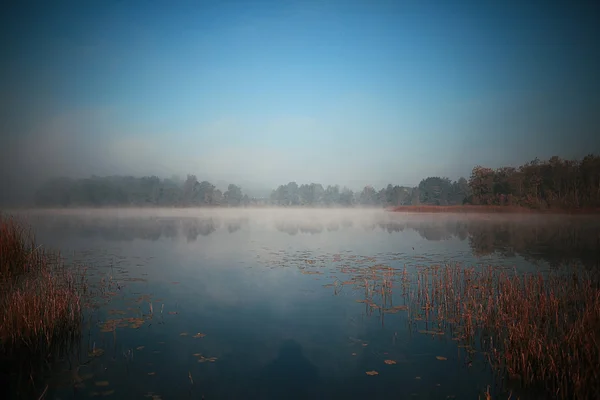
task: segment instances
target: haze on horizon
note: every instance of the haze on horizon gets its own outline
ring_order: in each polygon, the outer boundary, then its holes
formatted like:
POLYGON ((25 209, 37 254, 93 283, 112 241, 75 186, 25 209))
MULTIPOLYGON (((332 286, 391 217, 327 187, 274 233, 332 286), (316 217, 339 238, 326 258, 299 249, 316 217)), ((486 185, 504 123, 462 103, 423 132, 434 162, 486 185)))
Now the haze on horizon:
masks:
POLYGON ((475 164, 488 166, 519 165, 538 157, 578 158, 600 150, 600 44, 600 5, 596 2, 566 2, 508 1, 492 5, 470 0, 452 2, 331 0, 290 2, 177 1, 63 1, 14 5, 0 16, 2 48, 0 64, 0 182, 5 198, 17 197, 43 179, 54 176, 125 175, 185 176, 188 172, 203 179, 271 189, 288 182, 348 185, 352 188, 389 183, 414 186, 427 176, 467 177, 475 164))

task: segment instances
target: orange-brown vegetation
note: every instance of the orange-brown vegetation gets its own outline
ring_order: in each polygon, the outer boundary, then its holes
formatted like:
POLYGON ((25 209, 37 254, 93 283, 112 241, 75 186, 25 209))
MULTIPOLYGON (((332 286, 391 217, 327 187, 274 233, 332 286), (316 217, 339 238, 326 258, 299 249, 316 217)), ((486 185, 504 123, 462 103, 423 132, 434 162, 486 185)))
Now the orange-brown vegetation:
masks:
POLYGON ((468 183, 471 192, 465 201, 471 204, 479 205, 519 206, 537 209, 563 209, 598 208, 600 204, 600 156, 591 154, 580 160, 563 160, 556 156, 544 161, 536 159, 517 168, 509 167, 504 167, 496 169, 488 168, 479 165, 474 167, 468 183))
POLYGON ((538 213, 561 214, 600 214, 600 209, 596 208, 578 209, 547 208, 545 209, 536 209, 520 206, 481 205, 455 205, 447 206, 425 205, 416 205, 412 206, 409 205, 405 206, 400 206, 389 209, 394 212, 430 213, 538 213))
POLYGON ((548 274, 516 274, 509 270, 491 267, 479 270, 457 266, 423 268, 418 274, 416 288, 410 296, 411 314, 414 323, 434 323, 439 331, 450 331, 461 346, 472 352, 481 351, 493 367, 526 385, 547 389, 552 397, 586 399, 600 391, 600 374, 597 367, 600 356, 600 289, 598 276, 589 273, 559 272, 548 274))
POLYGON ((37 246, 31 233, 13 219, 0 216, 0 354, 10 354, 19 349, 46 355, 53 350, 61 347, 80 332, 81 324, 81 299, 74 277, 62 264, 59 257, 44 250, 41 246, 37 246))

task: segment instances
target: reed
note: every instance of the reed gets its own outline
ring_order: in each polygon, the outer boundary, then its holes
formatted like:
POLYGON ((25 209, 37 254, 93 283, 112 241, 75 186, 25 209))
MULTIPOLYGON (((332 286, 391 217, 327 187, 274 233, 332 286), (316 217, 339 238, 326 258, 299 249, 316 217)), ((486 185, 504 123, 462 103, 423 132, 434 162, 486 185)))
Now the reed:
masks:
POLYGON ((82 316, 81 290, 85 285, 83 278, 79 280, 74 273, 63 265, 58 255, 44 250, 41 246, 37 246, 31 232, 15 220, 0 215, 0 355, 3 360, 13 360, 26 354, 29 359, 34 355, 44 358, 61 351, 77 340, 81 332, 82 316))
POLYGON ((478 269, 454 266, 424 268, 419 270, 417 280, 410 295, 412 319, 414 323, 436 324, 440 330, 453 332, 456 340, 469 349, 478 348, 496 370, 520 382, 525 387, 539 387, 547 389, 550 395, 557 398, 585 399, 600 391, 600 374, 597 367, 600 361, 600 293, 598 276, 589 272, 574 272, 556 271, 544 274, 519 274, 512 270, 490 267, 478 269))

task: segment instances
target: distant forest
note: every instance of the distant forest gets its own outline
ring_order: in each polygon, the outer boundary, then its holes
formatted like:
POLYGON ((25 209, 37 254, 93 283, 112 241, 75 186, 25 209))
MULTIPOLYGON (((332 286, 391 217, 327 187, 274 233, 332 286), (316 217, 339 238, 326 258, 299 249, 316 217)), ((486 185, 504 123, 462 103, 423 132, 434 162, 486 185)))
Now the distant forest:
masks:
POLYGON ((521 206, 531 208, 569 208, 600 207, 600 156, 589 155, 581 160, 563 160, 556 156, 544 162, 536 159, 517 168, 505 167, 495 169, 478 166, 474 167, 469 180, 461 178, 454 182, 447 178, 431 177, 422 180, 416 188, 389 184, 379 190, 368 185, 358 192, 336 185, 324 187, 319 183, 301 184, 291 182, 272 191, 270 198, 256 198, 247 196, 239 185, 232 184, 223 192, 207 181, 199 181, 195 175, 188 175, 186 180, 170 179, 161 179, 155 176, 138 178, 129 176, 92 177, 85 179, 60 178, 49 181, 38 190, 35 196, 36 206, 51 207, 89 206, 93 207, 128 206, 186 207, 215 206, 239 207, 244 206, 283 206, 350 207, 354 206, 387 207, 410 205, 455 205, 464 204, 521 206))

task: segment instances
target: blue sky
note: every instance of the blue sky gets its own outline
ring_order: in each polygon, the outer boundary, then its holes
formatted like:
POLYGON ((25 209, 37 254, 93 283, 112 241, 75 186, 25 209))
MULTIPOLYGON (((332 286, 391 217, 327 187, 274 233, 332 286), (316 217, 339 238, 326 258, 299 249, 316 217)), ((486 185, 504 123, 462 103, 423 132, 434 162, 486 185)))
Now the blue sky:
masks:
POLYGON ((473 165, 518 165, 537 157, 578 157, 600 150, 596 136, 600 125, 600 46, 600 7, 591 3, 506 1, 487 6, 479 1, 248 1, 230 2, 148 1, 86 1, 23 4, 3 15, 0 78, 4 150, 11 149, 7 159, 22 171, 36 176, 128 173, 163 175, 194 173, 200 178, 270 186, 291 181, 337 183, 358 187, 369 183, 380 186, 387 182, 416 185, 425 176, 468 176, 473 165))

